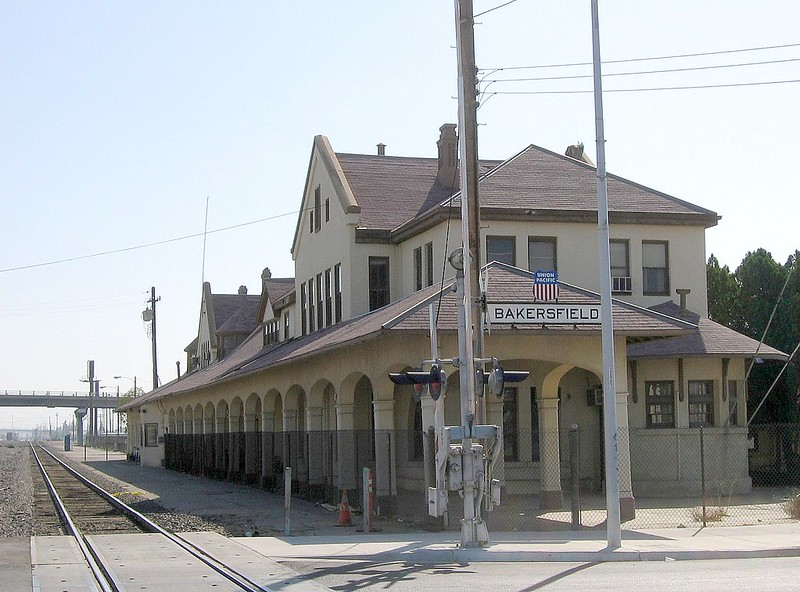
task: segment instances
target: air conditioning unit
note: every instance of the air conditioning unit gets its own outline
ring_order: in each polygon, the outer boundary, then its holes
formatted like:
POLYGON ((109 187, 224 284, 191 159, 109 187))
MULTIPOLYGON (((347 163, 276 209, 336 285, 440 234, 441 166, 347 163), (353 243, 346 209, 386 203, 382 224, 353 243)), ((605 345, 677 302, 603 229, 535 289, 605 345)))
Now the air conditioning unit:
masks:
POLYGON ((619 293, 631 293, 632 289, 632 284, 631 277, 626 277, 620 276, 618 277, 612 277, 612 292, 619 293))
POLYGON ((595 388, 587 390, 587 405, 591 407, 594 406, 603 406, 603 388, 595 388))

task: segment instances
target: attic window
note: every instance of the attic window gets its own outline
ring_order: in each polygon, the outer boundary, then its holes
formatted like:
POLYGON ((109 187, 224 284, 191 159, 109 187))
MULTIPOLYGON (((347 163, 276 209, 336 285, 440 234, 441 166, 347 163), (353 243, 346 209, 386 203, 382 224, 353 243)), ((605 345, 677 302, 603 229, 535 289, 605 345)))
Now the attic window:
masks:
POLYGON ((314 205, 314 231, 319 232, 321 228, 321 189, 319 185, 315 190, 314 205))

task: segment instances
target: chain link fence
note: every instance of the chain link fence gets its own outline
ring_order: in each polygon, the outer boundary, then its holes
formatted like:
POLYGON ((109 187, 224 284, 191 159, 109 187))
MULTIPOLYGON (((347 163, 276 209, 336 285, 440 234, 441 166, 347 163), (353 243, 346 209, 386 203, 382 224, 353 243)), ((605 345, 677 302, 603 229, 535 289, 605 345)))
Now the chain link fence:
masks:
MULTIPOLYGON (((800 424, 769 424, 749 427, 620 430, 617 438, 622 528, 659 528, 742 525, 789 522, 800 518, 800 424)), ((463 504, 456 492, 450 492, 449 515, 435 520, 428 516, 425 487, 435 485, 432 439, 416 431, 354 431, 243 432, 196 435, 169 434, 166 438, 165 467, 174 470, 257 485, 275 493, 282 493, 284 467, 292 466, 292 494, 310 500, 337 504, 345 488, 355 508, 362 498, 361 472, 366 466, 374 470, 379 513, 429 525, 458 528, 463 504), (426 475, 425 457, 431 462, 426 475)), ((505 435, 504 454, 493 475, 503 483, 501 505, 483 514, 491 530, 556 530, 603 527, 606 519, 605 464, 601 426, 585 429, 547 431, 505 435)))

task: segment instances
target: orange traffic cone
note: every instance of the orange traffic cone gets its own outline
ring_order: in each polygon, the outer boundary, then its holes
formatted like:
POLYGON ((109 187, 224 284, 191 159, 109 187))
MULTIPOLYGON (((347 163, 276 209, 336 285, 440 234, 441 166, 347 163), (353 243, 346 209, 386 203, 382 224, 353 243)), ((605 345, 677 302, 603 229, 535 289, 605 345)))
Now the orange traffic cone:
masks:
POLYGON ((338 526, 349 526, 352 524, 351 520, 351 516, 347 492, 346 488, 343 492, 340 504, 339 505, 339 511, 338 526))

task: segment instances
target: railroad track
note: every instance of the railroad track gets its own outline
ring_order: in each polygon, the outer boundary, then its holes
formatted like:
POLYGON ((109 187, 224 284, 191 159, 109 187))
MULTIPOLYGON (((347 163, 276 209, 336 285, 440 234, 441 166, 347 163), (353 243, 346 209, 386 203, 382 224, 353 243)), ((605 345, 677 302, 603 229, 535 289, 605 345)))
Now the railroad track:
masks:
MULTIPOLYGON (((128 586, 130 578, 121 576, 117 569, 130 561, 121 561, 116 549, 121 537, 130 536, 134 533, 147 533, 145 537, 137 542, 145 548, 152 548, 152 557, 156 557, 168 546, 171 560, 181 556, 183 561, 195 564, 198 579, 205 585, 210 583, 209 578, 223 579, 227 585, 226 590, 245 590, 251 592, 269 592, 269 588, 264 588, 199 548, 181 536, 168 532, 67 465, 42 446, 31 446, 31 456, 41 474, 41 481, 49 492, 50 502, 39 490, 39 479, 34 473, 34 482, 36 490, 35 501, 38 516, 49 523, 59 522, 62 533, 74 537, 96 581, 96 589, 105 592, 122 592, 133 589, 128 586)), ((183 583, 182 589, 193 589, 190 582, 183 583)))

